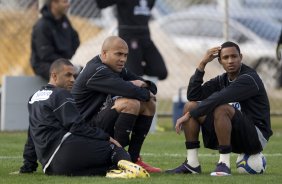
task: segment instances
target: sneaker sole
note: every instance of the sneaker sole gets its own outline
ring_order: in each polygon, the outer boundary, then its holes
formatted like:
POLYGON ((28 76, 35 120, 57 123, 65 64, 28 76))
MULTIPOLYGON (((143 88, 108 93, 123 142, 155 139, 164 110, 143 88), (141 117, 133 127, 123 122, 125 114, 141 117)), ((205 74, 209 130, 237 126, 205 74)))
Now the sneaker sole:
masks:
POLYGON ((109 178, 118 178, 127 179, 136 178, 136 175, 132 173, 128 172, 124 170, 109 170, 111 171, 107 172, 106 177, 109 178))
POLYGON ((118 162, 118 167, 124 170, 126 170, 133 173, 139 178, 146 178, 150 177, 149 173, 143 168, 140 166, 131 162, 124 160, 122 160, 118 162))
POLYGON ((223 172, 213 172, 209 175, 214 176, 230 176, 231 174, 223 172))

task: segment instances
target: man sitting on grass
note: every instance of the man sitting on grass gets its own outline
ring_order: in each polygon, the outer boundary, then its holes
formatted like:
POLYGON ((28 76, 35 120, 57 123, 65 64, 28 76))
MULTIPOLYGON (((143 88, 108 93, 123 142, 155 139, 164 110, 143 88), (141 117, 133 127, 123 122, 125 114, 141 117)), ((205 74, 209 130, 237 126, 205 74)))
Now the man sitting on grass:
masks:
POLYGON ((166 173, 183 174, 196 174, 201 173, 201 167, 198 158, 198 150, 200 146, 199 137, 200 130, 202 131, 204 147, 212 149, 218 149, 220 157, 214 172, 210 172, 212 176, 227 176, 231 174, 230 165, 230 152, 238 153, 255 154, 261 152, 272 134, 270 122, 270 109, 268 97, 262 81, 256 71, 241 62, 243 57, 241 53, 238 45, 232 42, 225 42, 220 46, 209 49, 201 61, 193 76, 191 77, 188 88, 187 97, 189 101, 184 108, 184 115, 178 119, 175 127, 178 134, 184 128, 186 141, 187 157, 184 163, 175 169, 167 170, 166 173), (218 57, 219 62, 226 72, 204 83, 203 80, 206 65, 218 57))
POLYGON ((37 157, 42 166, 44 173, 50 175, 86 176, 95 175, 105 175, 111 178, 144 178, 150 176, 142 167, 132 163, 129 154, 122 148, 120 144, 101 129, 88 126, 80 115, 70 92, 74 82, 75 69, 68 59, 58 59, 51 65, 50 72, 50 79, 48 84, 39 90, 30 98, 28 103, 29 119, 29 144, 34 145, 37 157), (108 170, 113 167, 119 170, 108 170))

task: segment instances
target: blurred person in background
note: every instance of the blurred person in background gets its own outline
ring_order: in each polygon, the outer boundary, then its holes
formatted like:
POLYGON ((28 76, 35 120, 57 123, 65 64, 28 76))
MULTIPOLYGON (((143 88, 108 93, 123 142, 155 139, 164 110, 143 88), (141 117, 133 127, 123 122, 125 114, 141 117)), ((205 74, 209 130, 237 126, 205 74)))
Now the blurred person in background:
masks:
POLYGON ((276 54, 278 61, 279 61, 280 69, 278 76, 278 82, 277 87, 280 88, 282 87, 282 30, 281 28, 281 33, 279 39, 277 43, 276 54))
POLYGON ((149 27, 148 23, 151 16, 151 10, 154 5, 156 0, 96 0, 99 8, 105 8, 112 5, 116 5, 117 7, 118 31, 118 35, 126 41, 128 45, 129 49, 128 59, 126 65, 129 70, 139 76, 148 75, 146 76, 155 77, 159 80, 163 80, 167 78, 168 73, 163 58, 160 53, 151 39, 149 27))
MULTIPOLYGON (((151 17, 151 11, 155 4, 156 0, 96 0, 99 8, 105 8, 109 6, 116 5, 117 10, 118 30, 118 35, 126 41, 128 45, 129 49, 128 60, 127 58, 126 66, 129 70, 139 76, 143 76, 143 78, 150 80, 157 84, 157 81, 166 79, 168 75, 168 72, 163 58, 157 47, 155 45, 150 36, 149 21, 151 17)), ((150 131, 154 133, 157 129, 162 130, 157 124, 157 112, 154 117, 150 131)))
MULTIPOLYGON (((149 177, 149 174, 141 167, 131 162, 130 155, 122 148, 120 144, 101 129, 96 127, 90 127, 84 120, 80 114, 71 95, 70 91, 74 83, 75 68, 69 60, 62 58, 53 62, 50 68, 50 79, 48 84, 44 86, 30 97, 28 104, 29 118, 29 130, 28 139, 24 151, 24 164, 26 165, 31 159, 36 162, 37 158, 42 165, 44 174, 53 175, 83 176, 100 175, 112 178, 142 178, 149 177), (110 170, 111 166, 119 169, 117 170, 110 170), (25 155, 34 156, 29 158, 25 155)), ((21 167, 20 173, 31 173, 36 170, 37 165, 30 170, 22 170, 27 168, 21 167)))
MULTIPOLYGON (((79 37, 77 32, 72 26, 66 14, 68 10, 70 5, 68 0, 47 0, 43 1, 41 0, 39 4, 41 14, 42 15, 33 27, 32 33, 31 44, 31 60, 30 58, 31 65, 36 75, 40 76, 48 82, 49 76, 49 70, 52 62, 59 58, 71 59, 75 53, 80 44, 79 37)), ((75 66, 77 74, 81 70, 81 66, 75 66)))
POLYGON ((219 160, 214 171, 210 176, 226 176, 231 175, 230 158, 231 152, 238 153, 244 153, 250 155, 259 153, 263 150, 272 134, 270 118, 270 107, 268 97, 263 82, 255 70, 242 63, 243 56, 238 45, 233 42, 225 42, 220 46, 209 49, 200 62, 194 74, 190 79, 187 92, 187 99, 190 101, 185 104, 183 116, 177 120, 175 127, 177 134, 183 129, 186 141, 187 156, 185 161, 177 168, 168 170, 165 172, 175 174, 197 174, 201 173, 201 166, 198 157, 198 150, 200 147, 199 137, 200 129, 202 133, 204 147, 219 151, 219 160), (226 72, 204 83, 203 78, 205 73, 205 69, 208 63, 212 62, 216 57, 226 72))

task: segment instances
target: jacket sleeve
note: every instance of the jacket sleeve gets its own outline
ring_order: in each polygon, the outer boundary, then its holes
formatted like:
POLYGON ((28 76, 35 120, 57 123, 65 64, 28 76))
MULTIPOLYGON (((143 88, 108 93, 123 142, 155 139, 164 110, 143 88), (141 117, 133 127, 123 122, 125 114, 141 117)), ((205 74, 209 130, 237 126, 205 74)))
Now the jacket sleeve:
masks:
POLYGON ((72 31, 72 51, 73 55, 74 55, 76 51, 80 44, 80 41, 78 33, 73 27, 71 24, 71 22, 67 19, 70 25, 71 25, 72 31))
POLYGON ((62 126, 66 128, 66 130, 72 133, 73 134, 91 138, 93 139, 108 140, 110 139, 109 135, 99 128, 89 126, 83 119, 75 105, 75 102, 71 95, 68 91, 63 90, 56 94, 56 95, 53 103, 56 104, 56 107, 53 111, 58 120, 62 123, 62 126))
POLYGON ((145 80, 141 77, 136 75, 125 68, 124 70, 123 68, 121 75, 122 75, 124 80, 128 81, 135 80, 141 80, 147 83, 148 87, 146 89, 150 90, 154 95, 157 94, 157 87, 155 83, 149 80, 145 80))
POLYGON ((35 149, 34 143, 30 135, 30 128, 28 128, 27 135, 27 140, 24 147, 23 155, 24 161, 24 165, 20 168, 20 172, 23 173, 27 173, 32 172, 37 170, 38 165, 37 161, 37 157, 35 149))
POLYGON ((214 78, 208 81, 203 84, 203 77, 205 72, 202 72, 198 70, 196 70, 194 74, 191 78, 189 82, 187 93, 187 99, 190 101, 200 101, 206 98, 212 94, 215 91, 219 90, 219 77, 214 78))
POLYGON ((37 51, 38 57, 39 55, 40 60, 46 61, 50 61, 51 62, 61 57, 57 54, 56 55, 55 49, 52 42, 53 38, 52 37, 52 31, 46 26, 40 23, 34 27, 33 34, 33 41, 32 39, 33 44, 37 51))
POLYGON ((145 88, 141 88, 136 86, 130 82, 125 80, 117 73, 112 72, 108 67, 105 66, 102 68, 93 75, 92 76, 86 83, 87 87, 96 91, 103 92, 101 93, 111 94, 115 96, 121 96, 129 98, 136 99, 142 101, 149 101, 150 99, 150 94, 149 90, 145 88))
POLYGON ((214 108, 220 105, 225 104, 232 102, 236 102, 243 101, 255 95, 260 91, 259 86, 256 81, 255 77, 248 74, 246 74, 239 76, 233 83, 219 91, 215 92, 207 98, 203 100, 199 103, 197 107, 190 111, 191 116, 196 118, 205 115, 214 110, 214 108))
POLYGON ((96 2, 98 6, 98 7, 102 9, 112 5, 116 4, 118 0, 96 0, 96 2))

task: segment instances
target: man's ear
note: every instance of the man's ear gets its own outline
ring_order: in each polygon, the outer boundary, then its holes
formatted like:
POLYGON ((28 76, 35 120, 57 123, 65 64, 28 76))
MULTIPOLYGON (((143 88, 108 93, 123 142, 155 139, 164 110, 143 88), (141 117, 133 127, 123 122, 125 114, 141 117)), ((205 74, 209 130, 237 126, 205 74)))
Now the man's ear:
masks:
POLYGON ((106 52, 108 52, 106 50, 102 50, 101 55, 101 59, 104 60, 105 60, 106 56, 106 52))
POLYGON ((221 61, 220 57, 218 57, 218 61, 221 65, 222 64, 221 61))
POLYGON ((51 77, 53 81, 56 81, 57 79, 57 74, 58 73, 52 72, 50 77, 51 77))

